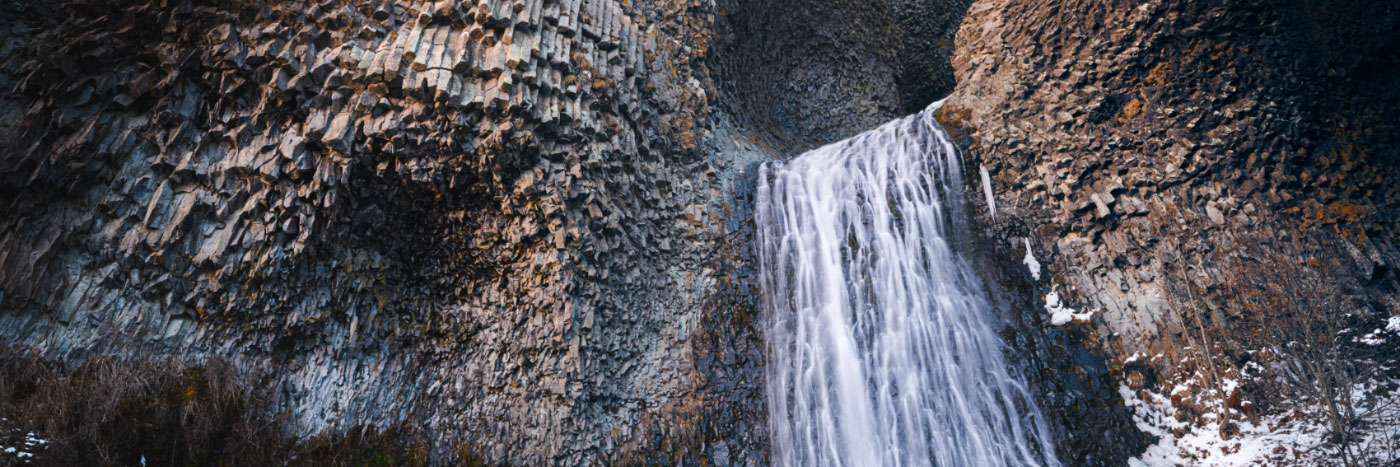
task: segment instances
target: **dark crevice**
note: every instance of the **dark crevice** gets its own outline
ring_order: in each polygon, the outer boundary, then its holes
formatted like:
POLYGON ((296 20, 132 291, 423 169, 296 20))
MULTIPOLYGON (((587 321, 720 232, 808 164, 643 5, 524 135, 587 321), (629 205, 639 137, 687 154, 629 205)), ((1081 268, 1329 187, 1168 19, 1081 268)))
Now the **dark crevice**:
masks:
POLYGON ((780 150, 792 153, 844 139, 897 117, 918 111, 952 91, 954 80, 950 59, 954 35, 970 0, 909 1, 905 0, 827 1, 727 0, 720 5, 721 16, 717 25, 716 75, 727 111, 759 137, 772 140, 780 150))

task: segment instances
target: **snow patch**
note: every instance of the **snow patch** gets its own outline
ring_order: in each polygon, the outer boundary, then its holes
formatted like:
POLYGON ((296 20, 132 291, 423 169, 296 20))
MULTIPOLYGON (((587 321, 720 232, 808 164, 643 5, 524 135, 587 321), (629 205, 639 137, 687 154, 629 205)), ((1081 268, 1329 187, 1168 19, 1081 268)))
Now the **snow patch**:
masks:
POLYGON ((1190 466, 1230 466, 1268 464, 1282 460, 1277 458, 1278 452, 1293 452, 1288 447, 1313 446, 1322 440, 1321 433, 1310 429, 1270 428, 1271 423, 1253 424, 1244 419, 1233 420, 1240 431, 1228 440, 1221 437, 1219 421, 1211 421, 1199 427, 1177 420, 1169 399, 1154 393, 1146 393, 1149 400, 1144 400, 1124 385, 1120 385, 1119 391, 1128 407, 1132 409, 1134 422, 1141 431, 1157 437, 1158 441, 1137 457, 1129 460, 1128 465, 1135 467, 1190 466))
MULTIPOLYGON (((32 432, 26 432, 16 428, 0 429, 0 454, 12 455, 14 459, 19 460, 26 464, 30 463, 37 453, 47 449, 49 441, 38 437, 32 432), (23 431, 26 434, 20 435, 23 431), (8 447, 7 444, 14 444, 8 447)), ((4 458, 0 456, 0 464, 9 465, 4 458)), ((8 422, 8 419, 0 419, 0 422, 8 422)))
POLYGON ((1028 238, 1023 240, 1026 249, 1026 253, 1023 259, 1023 263, 1027 266, 1031 274, 1035 280, 1039 280, 1041 278, 1040 274, 1041 266, 1032 253, 1031 246, 1028 238))
MULTIPOLYGON (((1383 334, 1388 333, 1400 333, 1400 316, 1393 316, 1388 318, 1384 327, 1375 329, 1363 336, 1351 339, 1355 342, 1359 342, 1371 346, 1379 346, 1388 342, 1383 334)), ((1349 328, 1341 331, 1342 334, 1353 330, 1349 328)))
POLYGON ((1076 313, 1074 309, 1070 308, 1062 303, 1057 291, 1053 290, 1045 296, 1045 307, 1051 316, 1051 324, 1054 326, 1062 326, 1076 320, 1088 321, 1094 312, 1080 313, 1076 313))
MULTIPOLYGON (((1158 442, 1150 446, 1141 454, 1127 463, 1134 467, 1280 465, 1320 466, 1333 464, 1336 447, 1327 444, 1329 429, 1321 416, 1309 416, 1308 413, 1321 413, 1322 407, 1304 407, 1301 412, 1263 417, 1254 423, 1238 413, 1231 417, 1238 431, 1227 439, 1221 436, 1220 423, 1216 417, 1203 417, 1207 422, 1198 426, 1179 420, 1169 397, 1146 391, 1137 393, 1120 383, 1119 391, 1127 407, 1131 409, 1135 425, 1143 432, 1158 438, 1158 442)), ((1361 465, 1390 465, 1399 459, 1389 430, 1376 430, 1362 435, 1353 448, 1366 457, 1361 465)), ((1400 397, 1388 396, 1363 409, 1361 419, 1390 422, 1400 415, 1400 397)), ((1225 379, 1224 384, 1227 393, 1240 385, 1235 379, 1225 379)), ((1366 391, 1364 386, 1356 385, 1353 398, 1359 400, 1366 391)), ((1173 389, 1173 394, 1187 388, 1182 384, 1173 389)))
POLYGON ((1229 378, 1223 378, 1222 388, 1221 389, 1227 397, 1235 390, 1240 387, 1239 381, 1229 378))
POLYGON ((1383 344, 1387 341, 1380 334, 1384 331, 1380 329, 1376 329, 1370 333, 1359 338, 1360 342, 1370 346, 1378 346, 1383 344))

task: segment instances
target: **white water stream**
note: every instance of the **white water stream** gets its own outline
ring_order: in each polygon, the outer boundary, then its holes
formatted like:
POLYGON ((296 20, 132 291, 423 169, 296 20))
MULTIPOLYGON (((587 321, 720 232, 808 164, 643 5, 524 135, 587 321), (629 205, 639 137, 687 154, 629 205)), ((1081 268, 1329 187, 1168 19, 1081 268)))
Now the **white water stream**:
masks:
POLYGON ((960 220, 962 167, 950 140, 934 120, 934 107, 785 162, 765 165, 760 172, 756 211, 768 357, 766 375, 774 464, 786 466, 833 465, 909 465, 970 466, 1037 465, 1058 466, 1046 424, 1023 381, 1008 368, 982 285, 968 262, 950 246, 949 223, 960 220))

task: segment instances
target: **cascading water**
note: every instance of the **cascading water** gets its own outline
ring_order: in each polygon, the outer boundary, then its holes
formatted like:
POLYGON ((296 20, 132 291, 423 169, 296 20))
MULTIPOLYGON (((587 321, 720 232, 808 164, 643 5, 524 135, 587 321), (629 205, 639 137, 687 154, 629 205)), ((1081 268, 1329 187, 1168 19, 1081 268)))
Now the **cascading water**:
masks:
POLYGON ((756 216, 759 235, 768 355, 767 387, 774 461, 778 465, 930 465, 949 466, 1058 465, 1043 418, 1023 382, 1007 367, 982 285, 967 262, 949 245, 949 223, 958 220, 962 168, 951 141, 934 120, 935 107, 783 163, 766 165, 760 172, 756 216))

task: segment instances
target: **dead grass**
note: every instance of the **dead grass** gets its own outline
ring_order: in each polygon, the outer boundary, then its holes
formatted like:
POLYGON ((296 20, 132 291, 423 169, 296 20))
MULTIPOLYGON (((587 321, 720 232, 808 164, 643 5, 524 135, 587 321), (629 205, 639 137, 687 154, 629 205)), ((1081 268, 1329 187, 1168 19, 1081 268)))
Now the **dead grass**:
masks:
MULTIPOLYGON (((360 426, 342 435, 324 435, 309 439, 296 439, 285 435, 281 421, 265 412, 269 405, 245 384, 236 368, 226 361, 214 359, 201 366, 190 366, 174 360, 138 365, 107 357, 94 357, 70 369, 9 347, 0 347, 0 418, 0 436, 16 429, 49 441, 47 448, 38 451, 31 465, 142 465, 162 466, 185 465, 277 465, 374 466, 424 465, 428 462, 427 448, 405 426, 381 432, 360 426)), ((17 461, 14 457, 0 455, 0 465, 17 461)))

